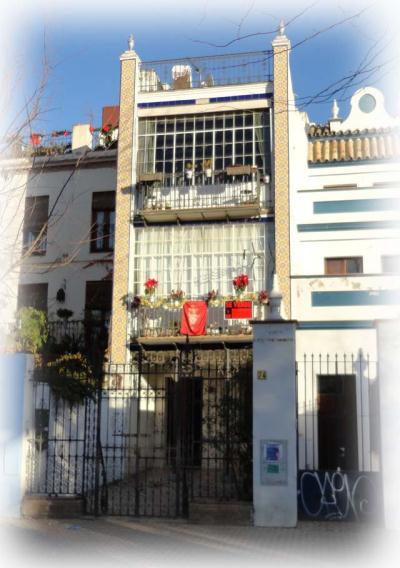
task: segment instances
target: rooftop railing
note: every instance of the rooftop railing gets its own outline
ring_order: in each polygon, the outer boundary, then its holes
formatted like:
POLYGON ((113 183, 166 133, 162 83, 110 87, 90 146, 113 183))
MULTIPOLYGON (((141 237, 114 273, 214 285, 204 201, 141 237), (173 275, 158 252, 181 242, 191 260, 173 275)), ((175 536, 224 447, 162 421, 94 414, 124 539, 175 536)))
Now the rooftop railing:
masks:
POLYGON ((252 52, 220 55, 214 56, 188 57, 177 59, 141 62, 140 69, 139 88, 140 92, 150 92, 209 87, 244 84, 260 82, 266 82, 271 80, 271 69, 272 51, 256 51, 252 52))

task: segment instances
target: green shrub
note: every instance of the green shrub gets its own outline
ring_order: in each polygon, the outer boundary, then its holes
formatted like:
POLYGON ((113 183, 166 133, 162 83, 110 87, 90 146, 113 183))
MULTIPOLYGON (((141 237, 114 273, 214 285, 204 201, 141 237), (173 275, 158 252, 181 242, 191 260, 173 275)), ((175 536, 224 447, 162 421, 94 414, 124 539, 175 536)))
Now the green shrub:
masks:
POLYGON ((36 309, 32 307, 23 307, 18 311, 17 316, 16 341, 18 350, 35 354, 39 351, 46 342, 49 334, 48 329, 47 318, 45 312, 36 309))

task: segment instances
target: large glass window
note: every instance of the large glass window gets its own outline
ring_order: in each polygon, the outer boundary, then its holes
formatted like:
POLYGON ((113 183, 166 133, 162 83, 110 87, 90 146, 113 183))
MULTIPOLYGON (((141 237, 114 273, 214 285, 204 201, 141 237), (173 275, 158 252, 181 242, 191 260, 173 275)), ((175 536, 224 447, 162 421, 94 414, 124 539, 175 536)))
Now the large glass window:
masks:
MULTIPOLYGON (((139 132, 138 174, 158 172, 169 175, 174 179, 173 183, 179 184, 188 169, 192 169, 194 174, 203 172, 205 160, 211 160, 211 168, 214 173, 223 172, 226 167, 233 165, 257 165, 262 175, 270 172, 270 129, 269 110, 262 111, 245 110, 228 113, 148 118, 140 119, 139 132)), ((195 175, 189 179, 195 180, 195 175)))
POLYGON ((234 294, 232 283, 233 278, 240 273, 245 273, 250 277, 249 291, 256 291, 265 288, 265 251, 268 226, 263 223, 234 223, 202 225, 136 228, 134 287, 134 294, 144 294, 143 284, 149 278, 156 278, 159 283, 157 293, 161 296, 166 296, 174 289, 182 289, 188 298, 195 298, 206 295, 208 291, 217 290, 223 295, 234 294))

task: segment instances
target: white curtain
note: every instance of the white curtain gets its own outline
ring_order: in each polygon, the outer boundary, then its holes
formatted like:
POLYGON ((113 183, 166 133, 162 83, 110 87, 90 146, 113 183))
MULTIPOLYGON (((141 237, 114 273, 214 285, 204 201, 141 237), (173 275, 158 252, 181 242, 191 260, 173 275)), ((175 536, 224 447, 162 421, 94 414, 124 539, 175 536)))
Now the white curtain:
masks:
POLYGON ((202 297, 213 289, 224 295, 233 294, 232 280, 238 273, 246 273, 250 279, 248 291, 257 291, 266 287, 266 249, 267 227, 265 223, 223 224, 180 226, 174 226, 139 228, 135 230, 136 239, 134 269, 134 294, 144 294, 144 281, 154 277, 159 283, 157 294, 164 297, 174 289, 180 289, 184 291, 187 298, 202 297))

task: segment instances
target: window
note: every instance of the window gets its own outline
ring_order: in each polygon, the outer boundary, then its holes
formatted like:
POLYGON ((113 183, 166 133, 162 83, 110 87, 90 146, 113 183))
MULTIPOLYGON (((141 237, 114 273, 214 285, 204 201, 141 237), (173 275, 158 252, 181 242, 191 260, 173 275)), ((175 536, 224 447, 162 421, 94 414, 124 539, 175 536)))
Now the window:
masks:
POLYGON ((250 110, 223 113, 169 117, 160 117, 139 120, 139 129, 138 173, 162 173, 175 177, 174 183, 180 186, 186 166, 190 162, 194 171, 192 179, 195 184, 196 176, 202 171, 204 160, 211 159, 213 172, 220 172, 230 165, 257 165, 263 175, 270 172, 270 146, 269 111, 255 111, 250 110))
POLYGON ((40 283, 38 284, 29 284, 19 285, 18 292, 18 309, 24 307, 31 307, 47 312, 48 283, 40 283))
POLYGON ((101 281, 86 281, 86 289, 85 310, 86 318, 93 323, 97 323, 108 326, 111 314, 112 300, 112 280, 103 280, 101 281))
POLYGON ((133 274, 133 294, 144 294, 143 284, 149 278, 155 278, 160 282, 156 292, 161 296, 166 296, 174 289, 182 289, 188 298, 201 298, 214 288, 222 295, 234 294, 232 280, 237 274, 246 273, 250 279, 249 291, 265 289, 266 259, 266 240, 272 237, 267 231, 272 230, 263 223, 232 223, 231 225, 225 224, 192 225, 137 228, 135 232, 135 270, 133 274))
POLYGON ((353 274, 358 274, 363 272, 363 261, 362 257, 339 257, 337 258, 325 258, 325 274, 330 275, 353 274))
POLYGON ((382 272, 385 273, 394 273, 399 274, 400 272, 400 255, 384 255, 386 256, 382 256, 381 260, 382 266, 382 272))
POLYGON ((25 209, 23 233, 23 246, 25 251, 29 251, 34 255, 43 255, 46 253, 47 237, 47 226, 48 216, 49 196, 38 196, 36 197, 27 197, 25 203, 25 209))
POLYGON ((93 193, 92 202, 92 221, 91 252, 105 252, 114 250, 115 215, 115 191, 109 191, 107 192, 97 192, 93 193))

